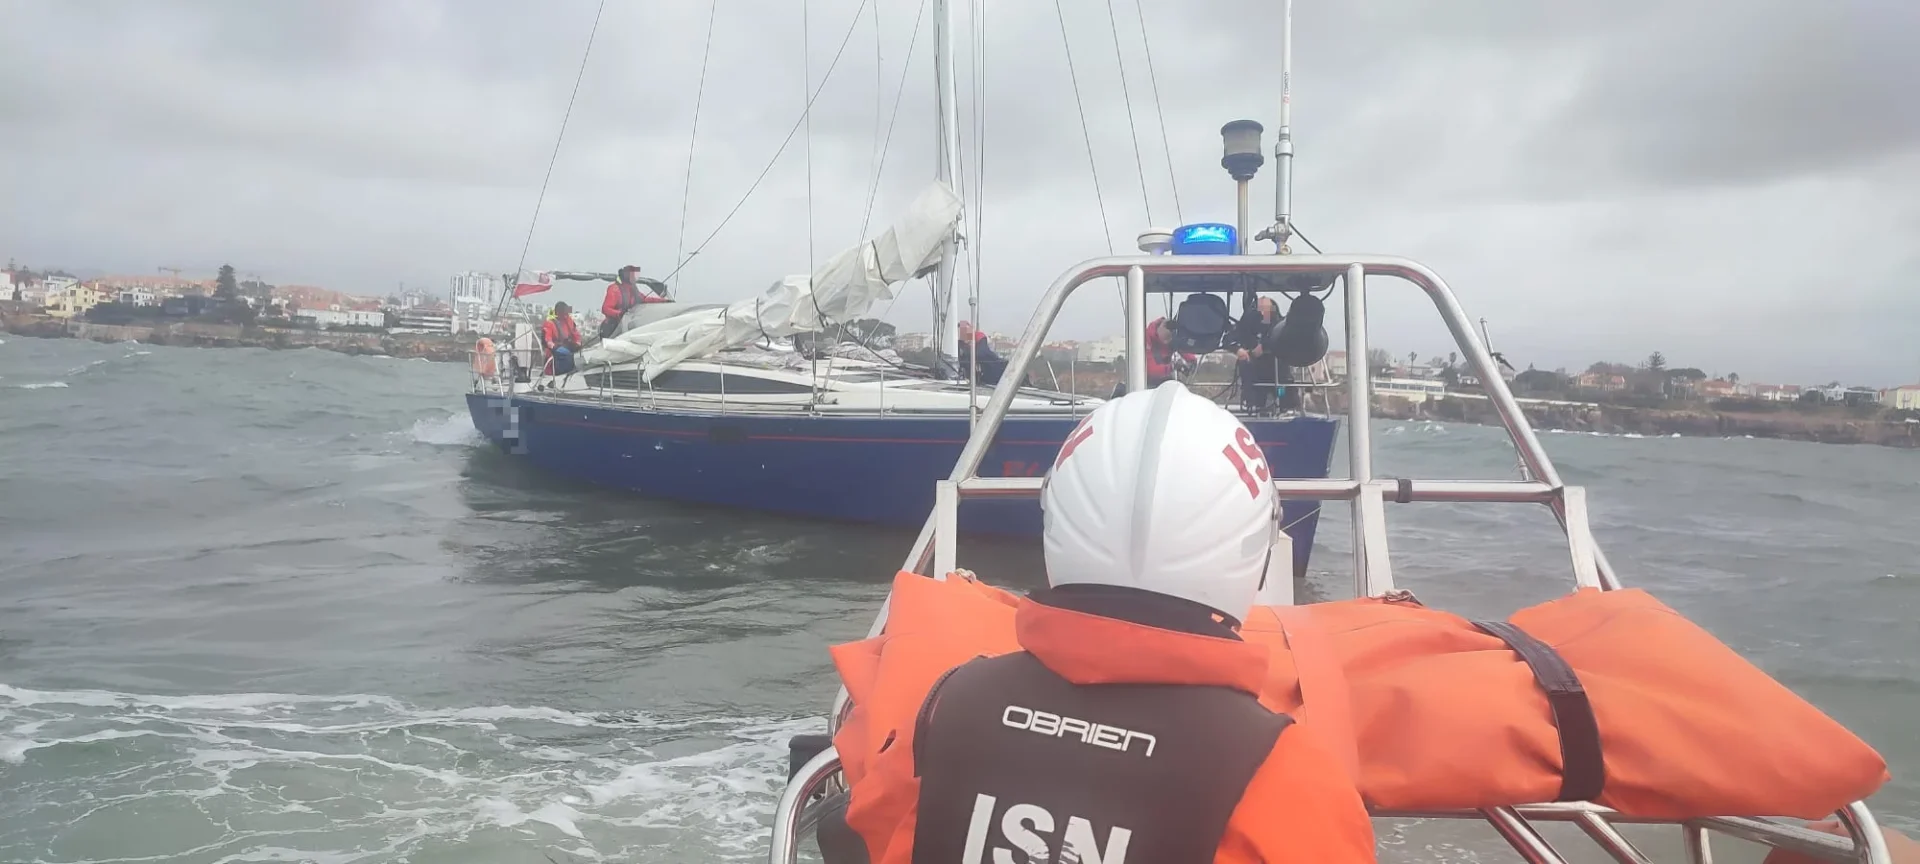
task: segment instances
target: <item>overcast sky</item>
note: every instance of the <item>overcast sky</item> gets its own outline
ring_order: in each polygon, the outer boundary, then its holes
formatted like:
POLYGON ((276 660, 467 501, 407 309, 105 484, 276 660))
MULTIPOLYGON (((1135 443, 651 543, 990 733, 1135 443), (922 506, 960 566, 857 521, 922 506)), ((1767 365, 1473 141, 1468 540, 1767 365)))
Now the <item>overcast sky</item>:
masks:
MULTIPOLYGON (((1920 3, 1904 0, 1611 0, 1603 4, 1491 0, 1298 0, 1295 17, 1296 223, 1325 250, 1406 254, 1434 266, 1514 362, 1549 368, 1648 356, 1759 381, 1920 382, 1920 3)), ((137 273, 173 265, 204 276, 224 261, 273 281, 380 294, 403 282, 442 290, 457 270, 510 271, 518 262, 598 1, 320 0, 277 2, 3 0, 0 12, 0 253, 23 264, 137 273)), ((932 14, 922 0, 718 0, 689 186, 688 157, 710 0, 608 0, 526 260, 530 268, 610 270, 629 261, 661 276, 719 226, 777 150, 845 40, 810 121, 741 209, 675 282, 683 300, 733 301, 859 241, 881 138, 894 123, 868 235, 881 229, 933 174, 932 14)), ((1168 158, 1134 2, 1061 1, 1109 223, 1103 228, 1054 4, 1040 0, 955 0, 967 201, 979 225, 981 319, 990 330, 1020 330, 1042 288, 1067 265, 1115 249, 1129 252, 1143 227, 1233 218, 1232 185, 1219 166, 1219 125, 1242 116, 1278 125, 1276 0, 1197 0, 1145 4, 1168 158), (973 143, 984 120, 984 166, 973 143)), ((1373 302, 1375 345, 1429 356, 1452 348, 1431 309, 1401 283, 1380 280, 1373 302)), ((1084 291, 1054 334, 1065 339, 1118 333, 1121 317, 1112 290, 1084 291)), ((907 285, 887 317, 910 330, 928 321, 925 284, 907 285)), ((1255 224, 1271 220, 1273 165, 1255 179, 1255 224)), ((570 287, 548 296, 581 302, 595 291, 570 287)))

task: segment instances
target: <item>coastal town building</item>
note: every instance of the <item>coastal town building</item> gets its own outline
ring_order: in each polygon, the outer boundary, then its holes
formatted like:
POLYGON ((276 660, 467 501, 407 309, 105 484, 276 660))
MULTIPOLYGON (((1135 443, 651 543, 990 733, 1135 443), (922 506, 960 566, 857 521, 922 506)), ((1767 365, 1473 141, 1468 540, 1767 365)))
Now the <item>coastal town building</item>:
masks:
POLYGON ((473 271, 453 275, 450 279, 447 301, 455 310, 460 310, 463 304, 474 304, 489 310, 497 306, 506 292, 504 276, 473 271))
POLYGON ((1115 363, 1125 356, 1126 341, 1124 336, 1111 336, 1102 339, 1077 343, 1076 358, 1079 362, 1090 363, 1115 363))
POLYGON ((1618 374, 1588 372, 1580 375, 1576 380, 1577 386, 1583 389, 1610 391, 1623 390, 1627 388, 1628 382, 1625 376, 1618 374))
POLYGON ((159 305, 161 295, 146 287, 127 287, 119 290, 117 297, 118 303, 142 307, 155 307, 159 305))
POLYGON ((456 332, 454 317, 450 311, 438 310, 431 311, 416 307, 407 307, 403 306, 396 316, 395 322, 389 331, 397 333, 432 333, 451 334, 456 332))
POLYGON ((1920 383, 1899 386, 1883 391, 1879 400, 1882 405, 1896 410, 1913 411, 1920 411, 1920 383))
POLYGON ((1437 379, 1425 377, 1374 377, 1371 381, 1372 390, 1378 396, 1404 399, 1415 404, 1444 399, 1447 393, 1445 382, 1437 379))
POLYGON ((45 305, 47 314, 52 317, 66 319, 84 315, 86 311, 105 301, 105 297, 90 284, 68 280, 57 289, 50 290, 45 305))
POLYGON ((351 309, 343 309, 336 306, 327 308, 300 308, 293 312, 291 316, 295 322, 309 321, 321 329, 331 329, 341 327, 383 328, 386 322, 384 313, 377 311, 367 311, 351 309))

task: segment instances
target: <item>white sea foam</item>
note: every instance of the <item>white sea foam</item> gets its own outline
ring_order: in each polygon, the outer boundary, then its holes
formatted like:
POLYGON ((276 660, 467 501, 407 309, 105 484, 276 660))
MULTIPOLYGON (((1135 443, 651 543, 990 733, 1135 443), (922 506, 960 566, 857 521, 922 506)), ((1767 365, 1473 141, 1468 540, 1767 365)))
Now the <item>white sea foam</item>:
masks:
POLYGON ((218 862, 381 861, 441 856, 458 849, 463 860, 536 860, 548 852, 581 861, 725 861, 764 858, 769 817, 785 778, 787 738, 824 727, 817 719, 750 717, 656 718, 642 713, 577 711, 556 707, 513 705, 424 707, 372 693, 325 696, 273 693, 158 696, 95 690, 39 690, 0 684, 0 773, 32 803, 16 824, 45 826, 44 832, 0 838, 0 848, 46 848, 56 833, 66 860, 123 861, 113 840, 165 812, 171 835, 194 840, 175 847, 158 838, 142 859, 218 862))
POLYGON ((477 446, 485 443, 485 439, 474 427, 470 418, 462 414, 452 414, 447 416, 419 419, 413 423, 408 433, 411 439, 418 443, 440 446, 477 446))

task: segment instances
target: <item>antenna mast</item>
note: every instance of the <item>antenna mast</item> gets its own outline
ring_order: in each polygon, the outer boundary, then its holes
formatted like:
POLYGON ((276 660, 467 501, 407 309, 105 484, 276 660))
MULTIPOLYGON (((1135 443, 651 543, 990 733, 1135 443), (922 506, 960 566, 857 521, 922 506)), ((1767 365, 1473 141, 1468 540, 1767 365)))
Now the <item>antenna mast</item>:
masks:
POLYGON ((1282 0, 1282 25, 1280 55, 1281 75, 1281 93, 1280 120, 1274 150, 1277 172, 1276 182, 1275 223, 1254 239, 1273 239, 1279 254, 1290 253, 1288 242, 1292 234, 1291 218, 1292 200, 1292 171, 1293 149, 1291 129, 1292 0, 1282 0))

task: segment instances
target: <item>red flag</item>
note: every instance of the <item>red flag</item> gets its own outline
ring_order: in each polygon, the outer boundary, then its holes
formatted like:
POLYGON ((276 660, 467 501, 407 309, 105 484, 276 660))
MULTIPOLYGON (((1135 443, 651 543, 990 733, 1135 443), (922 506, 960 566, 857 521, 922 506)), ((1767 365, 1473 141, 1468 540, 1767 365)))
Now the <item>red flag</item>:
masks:
POLYGON ((551 273, 545 272, 521 271, 516 279, 516 284, 513 290, 513 296, 517 298, 550 290, 553 286, 551 273))

